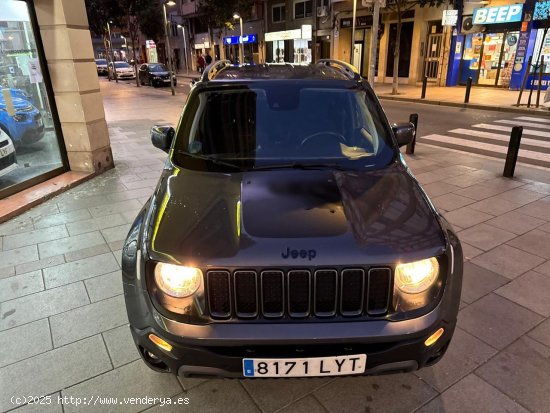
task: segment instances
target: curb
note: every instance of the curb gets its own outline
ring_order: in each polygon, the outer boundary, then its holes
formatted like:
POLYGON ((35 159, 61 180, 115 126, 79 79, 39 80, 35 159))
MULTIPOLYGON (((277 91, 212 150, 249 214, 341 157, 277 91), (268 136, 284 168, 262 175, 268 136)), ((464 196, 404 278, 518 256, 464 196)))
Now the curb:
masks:
POLYGON ((385 95, 377 95, 380 100, 389 100, 413 103, 418 103, 441 106, 458 107, 458 108, 482 110, 504 112, 535 115, 544 116, 550 116, 550 109, 532 109, 512 107, 504 106, 502 107, 467 103, 469 104, 454 102, 440 101, 424 99, 391 96, 385 95))

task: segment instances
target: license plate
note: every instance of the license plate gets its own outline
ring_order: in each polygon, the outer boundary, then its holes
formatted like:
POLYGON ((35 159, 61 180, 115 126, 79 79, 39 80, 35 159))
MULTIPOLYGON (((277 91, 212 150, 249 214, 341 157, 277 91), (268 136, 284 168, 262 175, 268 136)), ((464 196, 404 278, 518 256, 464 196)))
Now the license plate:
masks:
POLYGON ((170 79, 164 79, 163 82, 168 83, 170 83, 170 79))
POLYGON ((0 157, 2 157, 7 156, 9 152, 8 153, 8 148, 1 148, 0 151, 0 157))
POLYGON ((243 375, 246 377, 300 377, 333 376, 364 373, 366 366, 366 354, 355 354, 357 355, 338 356, 328 357, 280 359, 243 359, 243 375))

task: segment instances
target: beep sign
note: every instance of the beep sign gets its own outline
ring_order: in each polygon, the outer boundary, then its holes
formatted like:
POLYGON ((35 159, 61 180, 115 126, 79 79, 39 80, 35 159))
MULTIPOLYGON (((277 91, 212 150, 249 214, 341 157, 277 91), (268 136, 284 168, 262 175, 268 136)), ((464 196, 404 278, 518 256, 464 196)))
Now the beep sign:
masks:
POLYGON ((523 4, 515 4, 506 6, 479 8, 474 10, 473 21, 473 25, 481 25, 505 23, 520 22, 522 17, 523 4))

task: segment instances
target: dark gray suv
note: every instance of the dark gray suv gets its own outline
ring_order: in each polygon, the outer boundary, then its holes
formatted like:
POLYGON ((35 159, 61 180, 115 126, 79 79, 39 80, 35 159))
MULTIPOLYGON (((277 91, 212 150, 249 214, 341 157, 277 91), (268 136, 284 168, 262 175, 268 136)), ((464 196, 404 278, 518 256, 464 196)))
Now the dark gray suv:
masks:
POLYGON ((309 66, 276 65, 234 66, 223 60, 210 66, 191 90, 176 130, 165 125, 152 128, 152 143, 169 154, 156 190, 134 222, 123 248, 123 282, 131 332, 144 361, 153 369, 187 376, 208 375, 228 377, 293 377, 383 373, 414 370, 437 362, 444 355, 454 331, 460 299, 463 257, 460 242, 447 221, 437 212, 405 163, 398 148, 414 139, 414 127, 410 123, 390 125, 371 87, 348 64, 328 59, 309 66))

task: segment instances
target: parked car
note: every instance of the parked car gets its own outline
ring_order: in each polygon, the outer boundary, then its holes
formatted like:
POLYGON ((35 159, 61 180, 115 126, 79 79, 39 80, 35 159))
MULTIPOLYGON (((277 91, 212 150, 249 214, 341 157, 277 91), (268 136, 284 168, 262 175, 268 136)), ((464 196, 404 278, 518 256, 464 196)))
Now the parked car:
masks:
MULTIPOLYGON (((126 62, 122 61, 115 61, 116 72, 118 79, 135 79, 136 75, 133 67, 126 62)), ((108 65, 109 76, 114 79, 113 65, 112 61, 108 65)))
POLYGON ((8 135, 4 131, 0 130, 0 177, 7 174, 17 168, 16 157, 15 149, 12 141, 8 135))
POLYGON ((108 73, 108 64, 106 59, 97 59, 95 60, 97 71, 98 76, 106 76, 108 73))
POLYGON ((437 363, 447 350, 456 325, 462 281, 463 255, 457 235, 432 203, 403 160, 399 148, 411 142, 416 131, 411 123, 390 125, 371 87, 350 64, 324 59, 311 66, 268 65, 234 67, 225 60, 212 65, 191 90, 177 129, 158 125, 151 130, 152 143, 169 154, 155 192, 140 211, 124 243, 122 255, 122 279, 131 332, 143 360, 150 368, 183 376, 264 377, 300 377, 375 374, 411 371, 437 363))
MULTIPOLYGON (((160 63, 148 63, 142 64, 139 68, 139 78, 142 85, 146 84, 150 86, 156 87, 170 85, 170 72, 164 64, 160 63)), ((172 73, 174 85, 177 85, 177 80, 176 75, 172 73)))
POLYGON ((15 88, 10 88, 10 94, 12 97, 19 98, 25 100, 34 105, 34 97, 29 93, 24 90, 15 88))
POLYGON ((44 125, 42 116, 39 110, 26 100, 12 96, 12 103, 16 114, 12 116, 8 113, 6 103, 2 94, 0 94, 0 129, 7 133, 16 148, 22 144, 31 144, 40 140, 44 135, 44 125))

